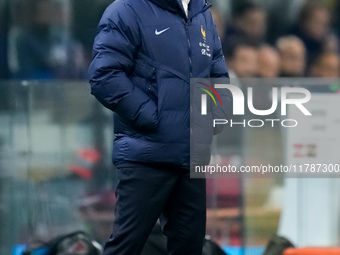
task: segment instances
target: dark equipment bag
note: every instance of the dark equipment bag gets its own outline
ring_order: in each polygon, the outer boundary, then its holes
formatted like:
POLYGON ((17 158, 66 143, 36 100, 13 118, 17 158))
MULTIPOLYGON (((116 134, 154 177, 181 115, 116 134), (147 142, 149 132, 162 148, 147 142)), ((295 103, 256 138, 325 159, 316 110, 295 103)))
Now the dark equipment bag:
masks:
POLYGON ((39 245, 35 244, 30 245, 23 253, 23 255, 33 255, 37 254, 42 255, 101 255, 102 251, 100 245, 94 241, 90 239, 88 235, 81 231, 77 231, 72 233, 60 236, 57 237, 46 243, 40 243, 39 245))
MULTIPOLYGON (((160 224, 156 224, 153 229, 147 241, 146 242, 142 252, 141 255, 168 255, 167 248, 167 240, 165 236, 163 235, 160 224)), ((226 255, 226 253, 214 242, 209 238, 205 238, 204 242, 202 255, 226 255)))
POLYGON ((269 242, 263 255, 282 255, 285 249, 290 248, 295 246, 287 239, 283 237, 276 235, 274 235, 269 241, 269 242))

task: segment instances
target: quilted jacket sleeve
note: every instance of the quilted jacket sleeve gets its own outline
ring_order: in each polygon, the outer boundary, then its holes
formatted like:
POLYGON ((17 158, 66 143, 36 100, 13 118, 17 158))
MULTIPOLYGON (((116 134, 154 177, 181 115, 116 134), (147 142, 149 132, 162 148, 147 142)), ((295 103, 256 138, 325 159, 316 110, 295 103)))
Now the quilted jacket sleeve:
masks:
POLYGON ((99 24, 97 35, 94 42, 93 51, 93 60, 89 68, 89 76, 91 88, 91 93, 106 107, 115 112, 128 123, 136 128, 145 129, 151 129, 156 128, 158 122, 157 113, 157 107, 154 101, 145 93, 131 82, 128 76, 132 69, 135 55, 140 44, 139 29, 136 16, 133 10, 127 5, 120 1, 116 1, 107 8, 99 24))
MULTIPOLYGON (((211 67, 210 78, 225 78, 218 81, 218 83, 230 83, 229 76, 224 56, 222 50, 221 42, 216 30, 216 28, 214 32, 213 62, 211 67)), ((221 98, 222 106, 216 107, 213 108, 213 119, 230 119, 232 114, 232 96, 230 91, 226 89, 219 89, 218 92, 221 98)), ((217 125, 214 130, 214 134, 222 133, 224 125, 217 125)))

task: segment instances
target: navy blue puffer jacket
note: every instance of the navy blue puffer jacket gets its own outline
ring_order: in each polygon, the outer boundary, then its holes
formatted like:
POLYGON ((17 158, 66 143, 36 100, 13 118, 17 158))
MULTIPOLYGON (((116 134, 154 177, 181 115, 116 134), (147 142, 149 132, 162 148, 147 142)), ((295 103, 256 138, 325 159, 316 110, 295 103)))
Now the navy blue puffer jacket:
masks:
POLYGON ((91 92, 104 106, 114 111, 114 127, 115 137, 113 153, 113 161, 116 165, 126 161, 150 163, 171 163, 185 167, 189 167, 190 145, 190 78, 229 77, 221 49, 221 44, 209 9, 210 5, 203 0, 191 0, 187 17, 180 2, 176 0, 116 0, 104 13, 99 25, 98 33, 95 39, 93 61, 89 69, 91 92))

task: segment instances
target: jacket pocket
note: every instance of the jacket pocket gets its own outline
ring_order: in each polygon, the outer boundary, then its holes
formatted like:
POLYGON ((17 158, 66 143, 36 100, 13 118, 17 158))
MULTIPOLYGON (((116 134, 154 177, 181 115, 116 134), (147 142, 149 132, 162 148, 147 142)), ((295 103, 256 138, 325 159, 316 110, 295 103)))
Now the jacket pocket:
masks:
POLYGON ((135 61, 132 73, 131 79, 135 86, 137 86, 145 92, 153 101, 157 102, 157 90, 158 92, 157 85, 157 74, 158 68, 144 61, 143 59, 137 58, 135 61))

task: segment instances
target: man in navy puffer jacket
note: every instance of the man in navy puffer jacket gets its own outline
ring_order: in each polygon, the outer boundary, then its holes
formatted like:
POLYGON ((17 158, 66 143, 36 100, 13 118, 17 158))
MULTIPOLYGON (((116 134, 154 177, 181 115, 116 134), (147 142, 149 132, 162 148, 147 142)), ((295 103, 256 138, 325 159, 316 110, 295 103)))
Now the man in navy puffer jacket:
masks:
POLYGON ((104 13, 99 25, 98 32, 94 42, 93 61, 89 69, 91 92, 104 106, 114 111, 114 126, 115 138, 113 152, 113 162, 117 168, 118 184, 116 190, 117 201, 113 231, 104 248, 104 255, 139 255, 155 222, 160 219, 164 233, 168 239, 168 250, 170 254, 201 255, 204 236, 206 211, 205 202, 205 179, 191 179, 189 174, 190 144, 190 78, 229 77, 221 49, 221 44, 209 9, 210 5, 203 0, 155 0, 116 0, 104 13))

